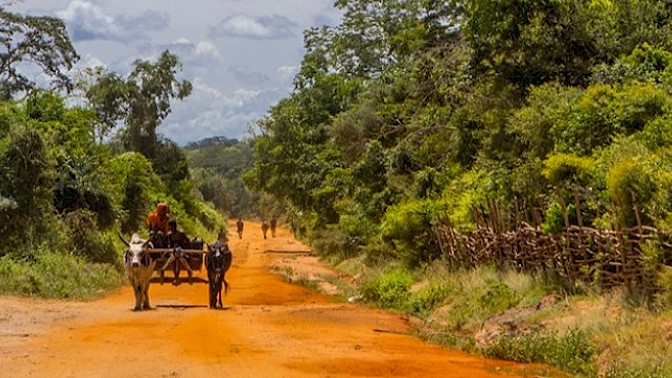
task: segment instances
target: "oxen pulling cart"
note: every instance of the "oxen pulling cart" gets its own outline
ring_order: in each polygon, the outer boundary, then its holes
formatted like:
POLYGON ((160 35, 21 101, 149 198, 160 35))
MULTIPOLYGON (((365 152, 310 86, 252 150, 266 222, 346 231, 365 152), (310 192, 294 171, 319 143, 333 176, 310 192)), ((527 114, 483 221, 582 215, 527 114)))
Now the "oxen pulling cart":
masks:
POLYGON ((204 248, 204 243, 199 239, 193 239, 188 248, 176 247, 167 247, 158 242, 158 247, 150 248, 147 251, 151 259, 156 262, 153 270, 158 273, 158 277, 153 277, 150 282, 164 283, 166 279, 165 272, 169 271, 173 273, 172 282, 175 286, 185 282, 191 283, 196 282, 208 283, 202 278, 194 276, 193 271, 202 271, 204 264, 204 257, 207 252, 204 248))
POLYGON ((221 240, 227 240, 225 236, 221 237, 212 245, 205 245, 201 239, 197 238, 190 240, 185 237, 176 240, 180 243, 171 243, 171 238, 165 238, 163 234, 151 234, 148 240, 142 239, 136 232, 128 242, 120 233, 120 238, 127 248, 124 257, 124 267, 135 294, 135 310, 150 309, 148 290, 151 282, 165 283, 165 270, 173 271, 172 283, 177 286, 184 281, 184 277, 180 277, 180 271, 186 271, 188 283, 192 284, 195 280, 209 284, 209 298, 210 308, 223 308, 221 289, 227 291, 229 285, 225 278, 226 271, 232 266, 232 254, 227 244, 221 240), (193 271, 200 271, 205 264, 208 274, 208 280, 198 277, 194 277, 193 271), (159 272, 158 277, 153 277, 155 272, 159 272))

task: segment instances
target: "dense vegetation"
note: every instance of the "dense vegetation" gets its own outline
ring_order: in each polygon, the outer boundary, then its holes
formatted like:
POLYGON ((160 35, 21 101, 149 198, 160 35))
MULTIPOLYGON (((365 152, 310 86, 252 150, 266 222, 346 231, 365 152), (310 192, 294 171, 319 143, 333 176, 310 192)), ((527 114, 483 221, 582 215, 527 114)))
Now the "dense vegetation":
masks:
POLYGON ((560 204, 573 203, 572 192, 578 189, 592 216, 585 223, 600 228, 634 225, 633 201, 641 208, 644 224, 666 228, 670 221, 669 135, 671 110, 668 93, 672 84, 669 77, 672 42, 667 32, 672 24, 672 6, 663 1, 382 1, 336 1, 345 14, 340 26, 308 30, 305 35, 307 52, 295 81, 296 89, 258 122, 261 137, 256 138, 254 168, 245 176, 248 183, 283 200, 305 215, 303 220, 312 232, 336 232, 349 244, 340 250, 413 254, 408 261, 411 265, 431 262, 437 256, 431 237, 417 238, 444 210, 461 230, 473 228, 468 206, 483 205, 487 197, 506 205, 515 199, 530 204, 543 203, 549 228, 560 204))
POLYGON ((213 206, 199 199, 189 172, 186 157, 174 142, 161 137, 156 131, 170 111, 170 101, 188 96, 192 85, 175 77, 180 67, 177 57, 166 51, 154 62, 137 60, 127 78, 98 68, 84 73, 74 81, 66 73, 78 59, 61 20, 47 17, 21 16, 0 8, 1 34, 7 54, 3 54, 0 76, 2 80, 0 110, 0 241, 0 291, 52 297, 89 297, 116 287, 122 282, 121 265, 123 246, 118 237, 119 232, 129 238, 134 231, 146 235, 145 217, 159 200, 170 204, 172 215, 191 236, 205 237, 226 226, 223 217, 213 206), (45 75, 54 78, 54 89, 64 89, 65 93, 41 88, 21 73, 27 63, 33 63, 45 75))
MULTIPOLYGON (((505 208, 516 202, 543 209, 544 231, 556 232, 564 228, 563 214, 573 214, 575 199, 581 202, 584 224, 598 229, 625 228, 640 223, 668 231, 672 225, 672 148, 672 110, 669 93, 672 88, 672 4, 662 0, 532 0, 403 1, 337 0, 334 5, 345 14, 339 26, 309 29, 304 34, 306 51, 293 91, 257 123, 259 137, 254 140, 254 167, 243 176, 250 187, 270 194, 287 205, 290 217, 302 225, 305 235, 322 254, 340 260, 358 258, 388 266, 397 264, 417 272, 434 265, 442 255, 432 225, 447 217, 458 230, 474 229, 470 208, 495 201, 505 208)), ((363 288, 366 299, 393 308, 407 301, 409 278, 390 284, 386 278, 363 288), (400 291, 402 298, 386 295, 400 291)), ((658 311, 668 311, 664 294, 646 302, 658 311)), ((649 364, 651 371, 664 376, 663 357, 649 364)), ((504 303, 500 311, 520 304, 517 293, 512 294, 516 301, 504 303)), ((657 262, 669 260, 653 247, 652 256, 657 262)), ((485 292, 497 298, 501 285, 485 292)), ((583 343, 583 332, 569 337, 583 343)), ((451 331, 464 331, 463 324, 455 324, 451 331)), ((501 344, 499 350, 512 350, 512 346, 501 344)), ((647 376, 635 369, 631 376, 647 376)), ((590 374, 579 367, 574 373, 590 374)))
POLYGON ((213 137, 190 143, 184 149, 193 178, 196 183, 196 187, 204 200, 212 203, 217 209, 234 217, 252 218, 263 215, 264 202, 259 194, 247 189, 240 178, 243 172, 249 169, 252 165, 253 151, 251 141, 240 141, 223 137, 213 137))
POLYGON ((218 209, 234 216, 268 216, 282 210, 321 254, 360 274, 359 296, 369 303, 418 315, 437 324, 426 336, 435 341, 496 357, 550 363, 578 375, 618 377, 670 376, 672 367, 668 343, 672 283, 663 252, 650 245, 653 266, 660 269, 659 290, 640 301, 623 301, 630 307, 613 305, 618 293, 595 299, 596 287, 565 287, 550 275, 538 277, 487 265, 473 270, 444 265, 433 225, 448 218, 462 232, 475 228, 470 209, 494 201, 505 207, 515 203, 542 208, 544 232, 560 232, 578 197, 585 224, 598 229, 625 228, 640 223, 663 230, 672 229, 672 101, 672 3, 662 0, 404 0, 335 0, 344 17, 338 26, 308 29, 304 34, 306 51, 292 93, 267 112, 252 140, 209 139, 181 148, 157 132, 173 101, 189 96, 192 84, 177 77, 181 63, 168 51, 153 62, 137 60, 128 76, 91 68, 72 81, 66 73, 78 59, 61 20, 45 17, 22 16, 0 9, 1 33, 7 53, 0 58, 0 259, 0 291, 56 297, 88 297, 120 283, 118 234, 143 230, 144 217, 156 201, 166 201, 187 233, 202 235, 225 226, 218 209), (473 336, 495 319, 521 327, 493 340, 473 336), (17 66, 30 63, 51 79, 52 89, 39 88, 17 66), (543 305, 543 300, 559 293, 564 300, 543 305), (71 93, 86 101, 73 107, 71 93), (370 274, 361 262, 379 269, 370 274))

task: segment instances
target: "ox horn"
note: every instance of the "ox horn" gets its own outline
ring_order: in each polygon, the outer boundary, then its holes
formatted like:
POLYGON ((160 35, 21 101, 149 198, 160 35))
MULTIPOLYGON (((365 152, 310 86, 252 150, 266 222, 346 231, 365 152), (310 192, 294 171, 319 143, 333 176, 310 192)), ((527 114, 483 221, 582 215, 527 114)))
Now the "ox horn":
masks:
POLYGON ((151 239, 147 239, 142 245, 142 247, 143 249, 147 247, 148 245, 151 248, 153 248, 153 243, 152 245, 151 239))
POLYGON ((130 247, 130 243, 124 239, 122 235, 121 234, 120 232, 118 235, 121 241, 128 247, 130 247))

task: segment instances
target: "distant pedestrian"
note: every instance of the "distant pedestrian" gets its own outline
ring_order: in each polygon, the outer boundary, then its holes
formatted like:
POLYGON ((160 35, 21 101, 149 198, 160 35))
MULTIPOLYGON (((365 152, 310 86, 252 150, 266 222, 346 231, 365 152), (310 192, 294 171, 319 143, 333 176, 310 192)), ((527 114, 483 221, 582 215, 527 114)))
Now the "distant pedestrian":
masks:
POLYGON ((239 218, 236 224, 237 226, 237 232, 239 236, 239 239, 242 239, 243 230, 244 228, 244 224, 242 218, 239 218))
POLYGON ((261 227, 263 234, 264 239, 267 239, 267 232, 270 227, 267 221, 263 219, 261 227))

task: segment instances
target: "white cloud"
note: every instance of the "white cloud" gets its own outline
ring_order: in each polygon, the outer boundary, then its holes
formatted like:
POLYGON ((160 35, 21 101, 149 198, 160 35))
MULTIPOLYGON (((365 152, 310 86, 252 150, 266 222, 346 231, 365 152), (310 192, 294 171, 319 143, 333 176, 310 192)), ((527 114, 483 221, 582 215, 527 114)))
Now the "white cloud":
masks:
POLYGON ((90 54, 85 54, 78 62, 76 65, 76 68, 81 68, 100 67, 98 66, 108 68, 107 64, 97 57, 90 54))
POLYGON ((296 66, 282 66, 277 69, 277 72, 283 82, 291 82, 298 72, 300 67, 296 66))
POLYGON ((206 41, 199 41, 195 47, 195 54, 198 56, 211 56, 217 58, 219 61, 222 58, 218 50, 215 45, 210 42, 206 41))
POLYGON ((56 12, 57 16, 65 21, 70 28, 71 36, 74 41, 101 39, 116 39, 122 32, 114 23, 114 19, 104 13, 99 6, 90 2, 83 0, 75 0, 70 2, 65 10, 56 12))
POLYGON ((295 36, 292 30, 297 24, 286 17, 277 15, 260 17, 256 18, 248 15, 241 14, 226 18, 220 22, 220 24, 212 28, 210 32, 210 37, 219 37, 223 36, 238 37, 256 39, 281 39, 295 36))
POLYGON ((152 10, 147 10, 138 16, 134 17, 123 15, 115 17, 115 23, 116 23, 125 29, 129 29, 141 31, 150 30, 163 30, 169 27, 170 21, 170 16, 164 12, 159 12, 152 10))
POLYGON ((239 89, 227 94, 207 84, 204 79, 198 78, 193 80, 194 89, 191 96, 173 105, 173 111, 158 131, 179 144, 195 141, 214 136, 242 139, 245 135, 246 127, 252 122, 263 117, 270 106, 276 103, 283 96, 284 92, 274 90, 266 91, 239 89))
POLYGON ((127 42, 139 39, 148 39, 146 32, 166 29, 169 25, 169 14, 148 10, 137 16, 130 16, 122 15, 114 17, 107 15, 99 5, 94 2, 85 0, 73 0, 67 5, 66 9, 58 11, 55 14, 66 22, 73 41, 102 40, 111 40, 127 42))

